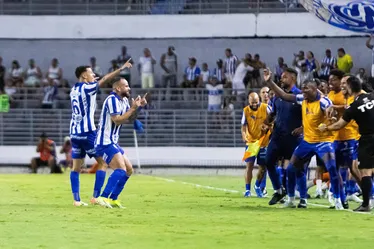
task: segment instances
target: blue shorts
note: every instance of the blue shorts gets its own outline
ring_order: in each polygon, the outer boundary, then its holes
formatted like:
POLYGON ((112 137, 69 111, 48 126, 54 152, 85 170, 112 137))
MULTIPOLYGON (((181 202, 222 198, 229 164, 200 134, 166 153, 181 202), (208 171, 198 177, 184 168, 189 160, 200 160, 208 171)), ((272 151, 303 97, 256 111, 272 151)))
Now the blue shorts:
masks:
POLYGON ((335 151, 336 157, 336 162, 338 166, 348 167, 352 167, 352 162, 358 158, 358 141, 353 139, 352 140, 340 141, 335 141, 334 144, 335 151))
POLYGON ((123 149, 117 144, 108 144, 110 145, 98 146, 96 148, 96 153, 98 157, 102 157, 107 164, 109 165, 113 158, 117 153, 121 153, 122 156, 124 153, 123 149))
POLYGON ((221 111, 221 105, 219 104, 215 105, 208 105, 208 111, 219 112, 221 111))
POLYGON ((323 159, 324 155, 328 153, 335 153, 333 143, 329 142, 313 143, 309 143, 304 140, 301 141, 301 142, 296 148, 293 154, 295 156, 304 161, 305 159, 305 161, 309 160, 312 156, 316 155, 321 159, 323 159))
POLYGON ((84 135, 70 135, 71 139, 72 147, 72 158, 75 159, 81 159, 85 158, 86 154, 91 158, 96 156, 95 147, 96 131, 92 131, 94 132, 87 133, 84 135))
POLYGON ((267 150, 267 147, 263 147, 261 148, 260 149, 257 155, 257 156, 250 157, 245 160, 245 162, 255 162, 257 158, 257 164, 261 166, 265 166, 265 162, 267 150))

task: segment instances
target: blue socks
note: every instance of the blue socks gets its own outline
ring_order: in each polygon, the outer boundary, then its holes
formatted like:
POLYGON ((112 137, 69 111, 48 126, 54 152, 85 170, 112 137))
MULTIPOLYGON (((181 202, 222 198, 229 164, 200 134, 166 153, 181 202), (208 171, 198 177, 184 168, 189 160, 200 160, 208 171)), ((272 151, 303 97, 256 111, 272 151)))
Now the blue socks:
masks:
POLYGON ((307 184, 306 175, 306 171, 302 169, 296 169, 297 184, 300 195, 300 199, 307 199, 307 184))
POLYGON ((346 190, 348 174, 348 168, 340 168, 339 170, 342 180, 342 182, 340 182, 340 188, 341 202, 345 202, 346 200, 346 190))
POLYGON ((272 183, 273 187, 274 190, 278 190, 281 189, 281 182, 275 165, 270 165, 272 166, 267 165, 267 169, 269 176, 270 179, 272 183))
POLYGON ((99 197, 101 192, 102 187, 104 183, 106 175, 106 172, 102 170, 97 170, 95 177, 94 189, 93 196, 95 198, 99 197))
POLYGON ((356 181, 352 179, 350 180, 348 180, 346 184, 346 189, 347 195, 351 195, 357 192, 356 189, 356 181))
POLYGON ((340 198, 340 177, 336 168, 336 163, 334 159, 331 159, 324 163, 329 173, 330 177, 331 188, 334 198, 340 198))
POLYGON ((246 191, 250 191, 251 189, 251 188, 250 184, 246 184, 245 187, 246 191))
POLYGON ((126 171, 122 169, 117 169, 113 171, 113 172, 109 178, 105 188, 101 196, 105 198, 108 198, 110 194, 114 189, 119 180, 126 176, 126 171))
POLYGON ((79 190, 80 186, 79 179, 79 172, 71 171, 70 176, 71 187, 74 200, 79 202, 80 200, 80 195, 79 190))
POLYGON ((287 193, 289 197, 295 197, 296 179, 296 169, 291 162, 290 162, 288 166, 286 171, 287 177, 287 193))
POLYGON ((122 191, 123 190, 125 185, 129 178, 130 177, 125 174, 125 176, 120 179, 117 183, 115 187, 110 196, 111 199, 113 200, 117 200, 119 195, 122 191))
POLYGON ((263 178, 261 181, 260 185, 260 189, 263 191, 266 187, 267 176, 267 172, 265 171, 263 178))

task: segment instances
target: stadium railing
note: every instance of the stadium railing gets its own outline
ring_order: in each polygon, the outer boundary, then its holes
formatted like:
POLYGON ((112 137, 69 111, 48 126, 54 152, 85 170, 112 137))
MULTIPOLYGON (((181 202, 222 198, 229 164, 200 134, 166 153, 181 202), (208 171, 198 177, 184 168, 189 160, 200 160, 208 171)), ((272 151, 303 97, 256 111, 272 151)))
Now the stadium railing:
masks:
MULTIPOLYGON (((203 110, 143 110, 137 118, 144 124, 145 132, 137 134, 139 146, 184 146, 207 147, 236 147, 243 146, 240 130, 240 122, 242 111, 238 109, 229 115, 217 114, 203 110)), ((69 127, 71 115, 71 111, 64 109, 15 109, 8 113, 0 113, 0 145, 30 145, 34 146, 37 142, 41 133, 46 132, 49 137, 59 145, 63 144, 63 138, 69 135, 69 127)), ((119 144, 124 147, 134 147, 133 128, 132 124, 127 124, 122 128, 119 144)), ((99 122, 100 110, 97 110, 95 117, 95 124, 99 122)))
MULTIPOLYGON (((147 91, 150 95, 152 107, 158 109, 207 109, 208 101, 208 92, 202 88, 195 89, 177 88, 160 88, 146 89, 132 88, 131 93, 132 96, 144 95, 147 91)), ((43 97, 42 88, 25 88, 17 90, 19 91, 12 95, 13 101, 12 107, 19 109, 27 109, 40 108, 43 97)), ((59 88, 54 107, 58 109, 70 109, 70 103, 69 96, 70 88, 59 88)), ((100 89, 100 93, 98 95, 98 103, 100 107, 105 98, 112 89, 100 89)), ((223 97, 231 96, 232 90, 230 89, 224 89, 223 97)), ((243 108, 243 102, 241 101, 235 101, 235 108, 243 108)))
POLYGON ((135 1, 131 6, 130 10, 126 0, 114 0, 110 1, 102 0, 11 0, 2 0, 0 3, 0 15, 130 15, 153 14, 205 14, 228 13, 252 13, 275 12, 301 12, 306 10, 297 7, 291 8, 286 4, 284 4, 278 0, 186 0, 163 0, 149 1, 151 0, 135 1))

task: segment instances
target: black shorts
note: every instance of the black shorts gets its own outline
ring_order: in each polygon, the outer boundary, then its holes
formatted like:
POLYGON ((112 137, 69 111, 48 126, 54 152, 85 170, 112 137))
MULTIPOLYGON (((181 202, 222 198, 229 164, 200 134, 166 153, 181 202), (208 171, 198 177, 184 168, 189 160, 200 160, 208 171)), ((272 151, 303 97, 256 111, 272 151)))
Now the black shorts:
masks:
POLYGON ((374 167, 374 135, 370 136, 362 136, 359 141, 358 154, 359 165, 358 168, 361 169, 373 169, 374 167))
POLYGON ((38 157, 36 158, 35 158, 37 166, 40 167, 44 166, 48 166, 48 160, 46 161, 40 159, 42 158, 38 157))

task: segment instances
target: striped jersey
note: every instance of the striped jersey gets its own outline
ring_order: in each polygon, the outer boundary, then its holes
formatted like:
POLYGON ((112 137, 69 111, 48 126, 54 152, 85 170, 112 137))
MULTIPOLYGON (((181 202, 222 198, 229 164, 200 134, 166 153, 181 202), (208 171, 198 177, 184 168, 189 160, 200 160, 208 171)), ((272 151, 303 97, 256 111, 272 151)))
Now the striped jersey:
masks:
MULTIPOLYGON (((330 57, 330 58, 326 56, 326 57, 323 58, 322 63, 328 64, 333 67, 334 66, 336 65, 336 58, 334 57, 330 57)), ((321 75, 325 76, 329 76, 330 74, 330 72, 331 68, 326 66, 323 68, 321 68, 321 75)))
POLYGON ((225 73, 232 75, 234 75, 236 70, 236 65, 238 61, 238 60, 237 56, 233 55, 225 59, 225 63, 224 67, 225 69, 225 73))
POLYGON ((96 130, 94 119, 94 115, 96 107, 96 96, 99 86, 98 82, 89 83, 79 82, 74 85, 75 86, 71 89, 70 96, 72 112, 72 116, 70 124, 70 135, 82 135, 96 130))
POLYGON ((112 92, 105 100, 103 104, 100 120, 99 127, 96 139, 96 146, 103 146, 111 144, 117 144, 119 139, 119 133, 123 124, 117 125, 112 121, 111 116, 118 115, 122 115, 127 112, 130 108, 130 106, 127 98, 122 98, 118 95, 116 93, 112 92))

